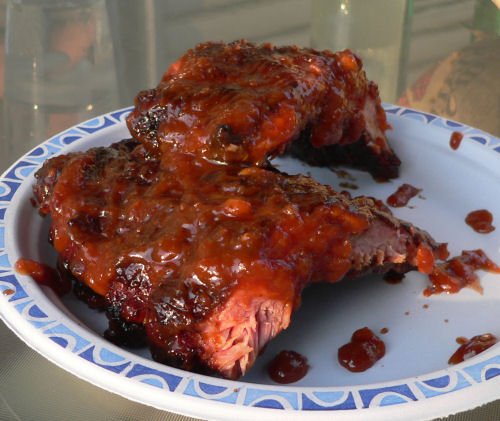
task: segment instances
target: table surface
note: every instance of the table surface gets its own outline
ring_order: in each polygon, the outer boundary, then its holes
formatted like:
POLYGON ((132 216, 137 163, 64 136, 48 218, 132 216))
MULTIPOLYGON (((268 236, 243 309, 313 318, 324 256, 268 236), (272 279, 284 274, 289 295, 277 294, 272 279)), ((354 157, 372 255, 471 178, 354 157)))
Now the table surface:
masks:
MULTIPOLYGON (((460 121, 500 136, 500 1, 480 0, 374 0, 370 1, 298 0, 186 0, 182 2, 145 0, 140 2, 129 0, 45 1, 0 1, 0 173, 23 153, 50 136, 85 119, 131 104, 136 92, 155 85, 168 65, 185 50, 202 41, 239 39, 333 49, 352 48, 364 59, 368 76, 379 84, 382 99, 387 102, 398 103, 460 121), (49 83, 35 72, 33 63, 46 67, 52 76, 49 83), (54 72, 53 63, 66 72, 54 72)), ((121 420, 126 419, 185 420, 189 418, 156 410, 109 393, 78 379, 49 362, 25 345, 0 320, 0 420, 121 420)), ((500 420, 500 400, 475 410, 453 416, 449 420, 500 420)))

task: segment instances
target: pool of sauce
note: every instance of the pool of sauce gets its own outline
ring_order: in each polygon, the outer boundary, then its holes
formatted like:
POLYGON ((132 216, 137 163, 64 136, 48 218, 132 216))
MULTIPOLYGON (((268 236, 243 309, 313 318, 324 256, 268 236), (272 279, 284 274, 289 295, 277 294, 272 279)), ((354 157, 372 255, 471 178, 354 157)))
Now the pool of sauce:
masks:
POLYGON ((387 198, 387 203, 392 207, 401 207, 406 206, 411 199, 419 194, 422 190, 413 186, 409 184, 405 183, 400 186, 396 191, 387 198))
POLYGON ((281 384, 287 384, 299 381, 301 379, 308 373, 309 367, 306 357, 294 351, 283 350, 271 361, 268 367, 268 373, 272 380, 281 384))
POLYGON ((365 371, 371 367, 385 355, 385 343, 368 328, 365 327, 354 332, 349 343, 346 344, 339 348, 338 353, 338 360, 341 365, 351 372, 361 372, 365 371))
POLYGON ((494 335, 490 333, 486 333, 484 334, 475 336, 468 340, 465 338, 457 338, 457 342, 461 344, 460 346, 454 353, 450 358, 448 362, 450 364, 457 364, 475 356, 486 350, 494 345, 498 342, 498 338, 494 335))
POLYGON ((492 224, 493 220, 493 215, 488 210, 484 209, 479 209, 481 210, 476 210, 471 212, 466 216, 465 221, 473 230, 479 233, 483 233, 484 234, 489 233, 495 230, 495 228, 492 224))
POLYGON ((451 133, 450 140, 450 146, 453 150, 457 150, 459 147, 463 139, 463 134, 459 132, 455 131, 451 133))
POLYGON ((71 291, 71 283, 61 277, 57 271, 49 266, 31 259, 19 258, 15 264, 15 270, 20 274, 29 276, 40 285, 50 287, 57 295, 61 296, 71 291))

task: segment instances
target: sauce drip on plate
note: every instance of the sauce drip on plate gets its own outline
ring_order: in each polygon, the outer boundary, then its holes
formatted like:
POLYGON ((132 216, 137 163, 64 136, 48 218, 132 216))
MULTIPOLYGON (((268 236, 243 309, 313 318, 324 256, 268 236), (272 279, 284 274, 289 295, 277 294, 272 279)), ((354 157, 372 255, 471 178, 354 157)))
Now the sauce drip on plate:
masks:
POLYGON ((295 382, 303 378, 307 374, 309 367, 306 357, 294 351, 283 350, 273 359, 268 367, 268 373, 272 380, 281 384, 287 384, 295 382))
POLYGON ((396 191, 387 198, 387 203, 392 207, 402 207, 407 205, 410 199, 414 197, 420 193, 421 189, 415 187, 409 184, 405 183, 400 186, 396 191))
POLYGON ((441 264, 435 266, 432 272, 428 275, 432 285, 424 290, 424 295, 428 296, 439 293, 456 293, 465 287, 470 287, 482 293, 482 288, 479 283, 479 279, 475 272, 477 270, 484 270, 496 273, 500 273, 500 267, 487 257, 483 250, 479 249, 475 250, 463 251, 461 255, 452 258, 441 264))
POLYGON ((488 210, 484 209, 473 211, 466 216, 465 221, 474 231, 485 234, 491 232, 495 230, 495 228, 492 224, 493 220, 493 216, 488 210))
POLYGON ((450 364, 457 364, 475 356, 496 344, 498 342, 498 338, 494 335, 490 333, 486 333, 484 334, 475 336, 468 340, 463 341, 463 338, 458 338, 462 343, 461 345, 450 358, 448 362, 450 364))
POLYGON ((349 343, 346 344, 339 348, 338 353, 338 360, 341 365, 351 372, 361 372, 365 371, 371 367, 380 359, 385 355, 385 343, 377 336, 367 326, 354 332, 349 343))
POLYGON ((463 134, 459 132, 455 131, 451 134, 450 139, 450 146, 453 150, 457 150, 459 147, 461 143, 463 138, 463 134))
POLYGON ((19 258, 15 264, 15 270, 20 274, 29 276, 40 285, 43 285, 51 288, 57 295, 61 296, 67 293, 71 290, 71 282, 60 276, 56 270, 42 263, 29 259, 19 258))

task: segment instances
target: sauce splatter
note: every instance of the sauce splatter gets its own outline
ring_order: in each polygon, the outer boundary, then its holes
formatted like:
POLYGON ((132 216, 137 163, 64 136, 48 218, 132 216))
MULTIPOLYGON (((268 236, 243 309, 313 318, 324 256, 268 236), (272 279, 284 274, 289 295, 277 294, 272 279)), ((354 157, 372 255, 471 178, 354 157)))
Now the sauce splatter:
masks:
POLYGON ((8 288, 3 291, 3 295, 8 296, 12 295, 16 292, 12 289, 8 288))
POLYGON ((283 350, 271 362, 268 367, 268 373, 272 380, 281 384, 287 384, 295 382, 303 378, 307 374, 309 367, 306 357, 294 351, 283 350))
POLYGON ((71 283, 60 276, 56 270, 44 264, 28 259, 20 258, 15 264, 15 270, 22 275, 28 275, 37 283, 51 288, 57 295, 61 296, 67 293, 71 290, 71 283))
POLYGON ((475 271, 480 269, 495 273, 500 273, 500 267, 487 257, 483 250, 479 249, 476 250, 462 251, 461 255, 452 258, 441 264, 435 266, 433 272, 428 276, 432 284, 424 290, 424 295, 427 296, 440 293, 456 293, 465 287, 470 287, 482 293, 482 289, 475 271))
POLYGON ((461 143, 463 138, 463 134, 459 132, 455 131, 451 134, 450 139, 450 146, 453 150, 457 150, 459 147, 461 143))
POLYGON ((365 371, 371 367, 385 355, 385 343, 372 332, 367 326, 354 332, 349 343, 346 344, 339 348, 338 353, 338 360, 341 365, 351 372, 361 372, 365 371))
POLYGON ((466 216, 465 221, 474 231, 484 234, 489 233, 495 230, 495 228, 492 224, 493 220, 493 216, 488 210, 484 209, 473 211, 466 216))
POLYGON ((383 334, 387 334, 389 331, 390 330, 386 327, 384 327, 380 329, 380 333, 383 334))
POLYGON ((411 185, 405 183, 400 186, 396 191, 387 198, 387 203, 392 207, 402 207, 407 205, 410 199, 418 195, 422 190, 411 185))
POLYGON ((490 333, 479 335, 473 337, 469 340, 465 339, 464 343, 462 338, 458 338, 457 337, 457 341, 460 345, 460 346, 450 358, 448 361, 449 364, 457 364, 475 356, 486 350, 494 345, 498 342, 498 338, 494 335, 490 333), (458 342, 458 339, 462 340, 458 342))
POLYGON ((401 283, 405 276, 405 274, 403 273, 398 272, 394 270, 389 270, 383 277, 384 281, 390 284, 397 284, 401 283))
POLYGON ((419 245, 417 250, 416 261, 419 272, 426 274, 430 274, 433 272, 435 265, 434 253, 428 246, 424 245, 419 245))

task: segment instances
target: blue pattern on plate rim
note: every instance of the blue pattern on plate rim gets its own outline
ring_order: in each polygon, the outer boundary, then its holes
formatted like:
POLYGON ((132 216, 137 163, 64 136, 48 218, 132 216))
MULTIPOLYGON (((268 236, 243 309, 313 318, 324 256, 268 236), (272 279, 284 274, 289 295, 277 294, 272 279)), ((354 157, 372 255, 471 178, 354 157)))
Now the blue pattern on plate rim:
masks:
MULTIPOLYGON (((94 344, 91 333, 79 334, 62 322, 50 319, 45 312, 22 286, 12 268, 5 245, 5 216, 7 207, 24 180, 46 159, 70 144, 77 142, 88 135, 124 122, 126 115, 133 109, 129 107, 90 120, 53 137, 31 151, 6 171, 0 180, 0 288, 2 305, 13 306, 23 319, 40 332, 50 341, 90 363, 110 371, 109 375, 115 375, 167 391, 228 404, 291 410, 349 410, 397 405, 429 399, 486 382, 500 374, 500 354, 478 363, 475 358, 441 372, 407 380, 406 384, 399 381, 387 382, 378 387, 337 387, 327 388, 261 387, 257 385, 243 385, 219 379, 199 378, 195 375, 168 367, 157 369, 158 364, 151 362, 151 366, 147 366, 148 361, 137 357, 137 361, 106 348, 94 344)), ((464 139, 470 139, 495 152, 500 152, 500 139, 484 132, 453 121, 422 112, 389 104, 383 104, 387 113, 419 121, 426 124, 464 133, 464 139)))

